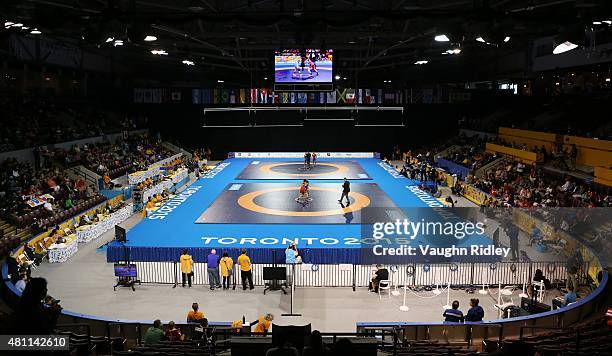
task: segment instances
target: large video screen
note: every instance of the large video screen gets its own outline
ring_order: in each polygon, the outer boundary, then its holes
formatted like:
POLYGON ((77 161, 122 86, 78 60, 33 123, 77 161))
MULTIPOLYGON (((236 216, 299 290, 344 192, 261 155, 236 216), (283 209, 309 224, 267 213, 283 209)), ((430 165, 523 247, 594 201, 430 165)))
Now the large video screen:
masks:
POLYGON ((333 50, 311 49, 299 50, 296 49, 292 50, 275 51, 275 83, 331 83, 333 74, 333 50))

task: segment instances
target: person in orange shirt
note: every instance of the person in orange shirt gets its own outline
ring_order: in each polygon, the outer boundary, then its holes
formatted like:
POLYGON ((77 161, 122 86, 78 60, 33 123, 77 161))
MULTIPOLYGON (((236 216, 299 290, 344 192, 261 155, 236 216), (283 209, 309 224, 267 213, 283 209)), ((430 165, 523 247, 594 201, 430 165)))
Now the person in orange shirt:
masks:
POLYGON ((259 333, 263 334, 267 333, 270 328, 271 324, 271 322, 274 318, 275 317, 271 314, 269 313, 264 316, 260 316, 258 320, 253 323, 256 323, 254 331, 255 333, 259 333))
POLYGON ((240 267, 242 284, 243 286, 243 290, 246 290, 247 286, 247 280, 249 285, 250 290, 254 289, 252 277, 251 265, 251 261, 247 253, 246 249, 241 249, 241 255, 237 258, 237 262, 240 267))
POLYGON ((189 311, 187 315, 187 322, 199 322, 206 318, 203 312, 199 311, 199 307, 198 303, 193 302, 195 303, 192 303, 192 310, 189 311))

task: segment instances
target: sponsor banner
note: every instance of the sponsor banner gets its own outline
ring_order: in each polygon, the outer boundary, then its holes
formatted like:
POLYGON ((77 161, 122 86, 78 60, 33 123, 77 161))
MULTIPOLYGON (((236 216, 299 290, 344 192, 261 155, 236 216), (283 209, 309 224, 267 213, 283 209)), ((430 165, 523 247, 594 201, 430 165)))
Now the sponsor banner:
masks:
MULTIPOLYGON (((237 158, 298 158, 302 159, 304 156, 304 152, 231 152, 228 157, 237 158)), ((371 152, 318 152, 318 157, 321 158, 375 158, 375 153, 371 152)))
POLYGON ((214 168, 201 177, 201 179, 211 179, 215 177, 218 174, 226 167, 230 165, 230 163, 228 162, 224 162, 219 164, 214 168))
POLYGON ((175 196, 159 208, 148 215, 146 219, 153 220, 163 220, 177 208, 183 204, 186 201, 194 194, 202 188, 201 186, 192 186, 187 188, 180 193, 175 196))

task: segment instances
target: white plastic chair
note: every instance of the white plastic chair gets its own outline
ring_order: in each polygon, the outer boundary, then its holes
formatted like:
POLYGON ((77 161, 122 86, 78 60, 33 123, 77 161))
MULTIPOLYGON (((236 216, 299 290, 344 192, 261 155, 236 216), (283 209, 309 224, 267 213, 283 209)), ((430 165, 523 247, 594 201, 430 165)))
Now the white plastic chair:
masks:
POLYGON ((532 283, 534 287, 534 293, 538 293, 536 295, 536 300, 541 303, 543 303, 545 297, 546 291, 545 285, 543 280, 541 281, 532 281, 532 283))
POLYGON ((382 297, 382 295, 381 291, 385 290, 388 292, 388 296, 390 299, 391 295, 392 281, 388 280, 381 280, 380 282, 379 280, 378 289, 379 299, 383 298, 382 297))

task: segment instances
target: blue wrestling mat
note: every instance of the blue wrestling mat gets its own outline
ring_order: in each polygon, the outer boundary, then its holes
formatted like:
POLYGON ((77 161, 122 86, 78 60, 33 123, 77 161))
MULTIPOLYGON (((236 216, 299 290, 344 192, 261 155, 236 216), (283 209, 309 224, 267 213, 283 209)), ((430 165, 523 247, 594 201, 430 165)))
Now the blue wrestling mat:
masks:
MULTIPOLYGON (((312 174, 327 174, 341 170, 340 176, 356 177, 351 186, 350 202, 348 206, 339 204, 342 180, 325 177, 309 177, 312 201, 305 206, 294 201, 303 177, 297 176, 291 179, 279 179, 279 174, 292 174, 302 163, 295 158, 233 158, 227 159, 128 231, 126 247, 131 261, 177 261, 183 249, 187 249, 196 261, 203 261, 212 248, 236 258, 241 248, 246 248, 254 263, 271 263, 274 250, 279 262, 284 262, 284 249, 295 240, 305 263, 360 263, 362 259, 361 250, 365 244, 379 243, 363 235, 362 210, 374 211, 374 218, 384 218, 385 209, 428 208, 423 210, 434 215, 444 205, 418 188, 419 182, 404 178, 391 166, 375 158, 326 158, 318 160, 321 170, 312 174), (272 167, 268 173, 257 168, 267 164, 271 165, 288 162, 276 173, 272 167)), ((113 243, 107 248, 107 261, 113 262, 125 259, 123 246, 113 243)), ((456 245, 487 244, 491 241, 486 236, 478 235, 455 241, 456 245)), ((428 238, 419 236, 411 244, 431 243, 428 238)))

